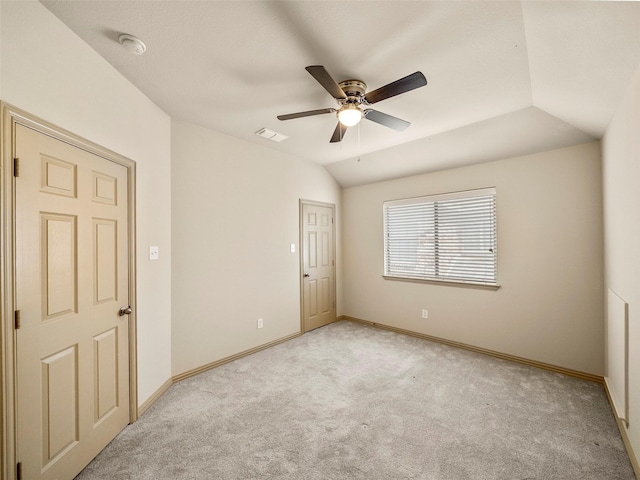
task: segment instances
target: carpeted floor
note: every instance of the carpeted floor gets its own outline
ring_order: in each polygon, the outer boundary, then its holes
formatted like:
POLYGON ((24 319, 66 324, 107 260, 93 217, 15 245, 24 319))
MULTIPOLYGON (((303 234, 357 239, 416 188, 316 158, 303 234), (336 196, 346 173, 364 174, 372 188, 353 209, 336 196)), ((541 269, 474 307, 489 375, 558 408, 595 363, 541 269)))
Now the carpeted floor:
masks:
POLYGON ((601 385, 342 320, 303 336, 175 384, 139 420, 124 430, 76 479, 81 480, 105 479, 168 480, 184 479, 383 480, 417 479, 434 480, 631 480, 635 478, 604 391, 601 385))

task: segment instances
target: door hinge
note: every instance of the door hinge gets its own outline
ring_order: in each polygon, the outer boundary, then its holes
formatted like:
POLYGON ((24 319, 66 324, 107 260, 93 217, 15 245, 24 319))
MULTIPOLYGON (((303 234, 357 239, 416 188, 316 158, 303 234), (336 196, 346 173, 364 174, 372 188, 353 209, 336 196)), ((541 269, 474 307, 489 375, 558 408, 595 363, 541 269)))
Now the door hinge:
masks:
POLYGON ((22 480, 22 462, 18 462, 16 466, 16 480, 22 480))
POLYGON ((14 313, 14 327, 16 330, 21 328, 21 315, 20 310, 16 310, 14 313))
POLYGON ((13 175, 14 177, 18 177, 20 176, 20 172, 19 167, 20 160, 17 156, 15 159, 14 157, 13 175))

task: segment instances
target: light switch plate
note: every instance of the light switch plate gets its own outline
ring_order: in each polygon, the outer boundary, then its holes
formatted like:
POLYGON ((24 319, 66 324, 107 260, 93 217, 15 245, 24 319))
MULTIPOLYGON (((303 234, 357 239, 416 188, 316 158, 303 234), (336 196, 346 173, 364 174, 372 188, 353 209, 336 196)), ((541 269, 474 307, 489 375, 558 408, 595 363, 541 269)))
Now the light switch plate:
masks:
POLYGON ((159 247, 157 246, 150 246, 149 249, 149 260, 158 260, 159 258, 159 247))
POLYGON ((290 246, 290 251, 291 253, 295 253, 296 251, 296 245, 295 243, 291 243, 290 246))

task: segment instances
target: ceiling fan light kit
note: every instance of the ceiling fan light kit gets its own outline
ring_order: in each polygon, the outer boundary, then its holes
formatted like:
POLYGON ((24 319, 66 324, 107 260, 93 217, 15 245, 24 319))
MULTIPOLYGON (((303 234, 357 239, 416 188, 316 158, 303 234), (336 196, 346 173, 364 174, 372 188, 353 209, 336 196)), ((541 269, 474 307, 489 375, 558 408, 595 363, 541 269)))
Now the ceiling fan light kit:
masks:
POLYGON ((344 104, 337 113, 338 120, 345 126, 349 127, 357 125, 360 121, 362 117, 362 111, 357 105, 353 104, 344 104))
POLYGON ((348 127, 357 125, 362 117, 398 131, 406 129, 411 123, 373 109, 367 108, 363 110, 362 106, 367 106, 380 101, 423 86, 427 84, 425 76, 419 71, 365 94, 367 85, 362 80, 347 80, 337 83, 326 70, 323 66, 307 66, 306 69, 326 91, 336 99, 339 105, 338 109, 328 108, 283 115, 278 115, 278 119, 283 121, 303 117, 337 112, 338 124, 330 141, 332 143, 341 141, 348 127))

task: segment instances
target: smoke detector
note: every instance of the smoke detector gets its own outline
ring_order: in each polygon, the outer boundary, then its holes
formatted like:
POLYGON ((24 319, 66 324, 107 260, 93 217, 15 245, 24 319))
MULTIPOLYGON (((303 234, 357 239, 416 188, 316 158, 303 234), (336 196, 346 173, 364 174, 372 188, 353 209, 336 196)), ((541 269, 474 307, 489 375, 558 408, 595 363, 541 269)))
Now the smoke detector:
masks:
POLYGON ((119 35, 119 43, 130 53, 134 55, 142 55, 146 50, 146 45, 138 38, 134 36, 126 34, 119 35))

